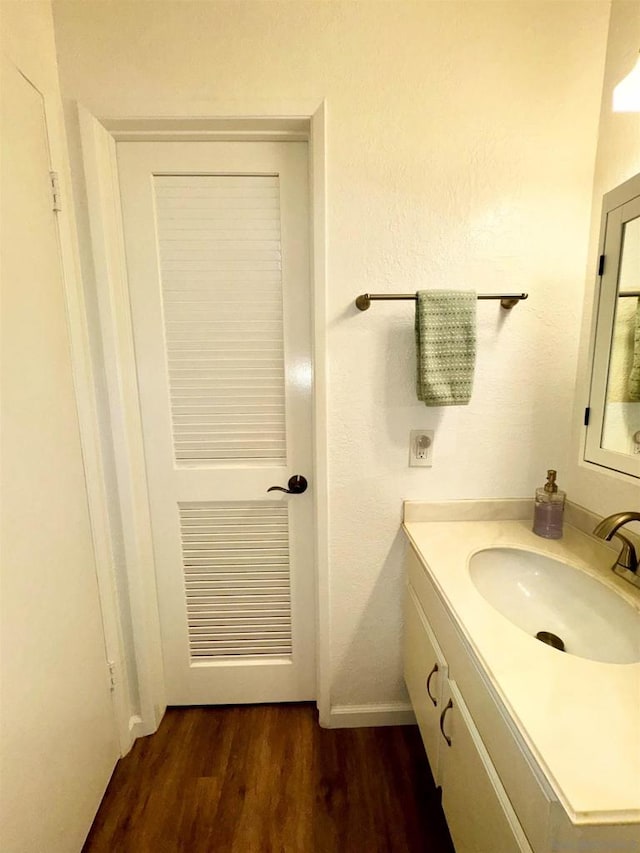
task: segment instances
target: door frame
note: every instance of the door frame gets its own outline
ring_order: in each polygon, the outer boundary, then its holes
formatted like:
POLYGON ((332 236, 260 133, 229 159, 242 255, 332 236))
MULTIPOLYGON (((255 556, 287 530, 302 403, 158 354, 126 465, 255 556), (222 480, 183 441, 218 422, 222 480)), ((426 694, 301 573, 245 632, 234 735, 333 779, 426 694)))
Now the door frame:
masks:
POLYGON ((310 276, 312 319, 313 386, 312 401, 315 527, 314 533, 316 610, 317 698, 321 726, 330 724, 330 611, 329 607, 326 364, 326 107, 324 101, 301 110, 298 103, 288 112, 281 103, 273 113, 238 112, 236 103, 231 110, 219 109, 197 117, 192 114, 155 118, 143 115, 100 119, 80 104, 76 104, 81 138, 92 255, 109 406, 109 428, 113 450, 128 593, 136 669, 138 675, 139 715, 131 729, 134 737, 156 731, 166 708, 151 522, 140 412, 117 171, 116 148, 117 141, 264 141, 307 140, 309 148, 310 210, 310 276))

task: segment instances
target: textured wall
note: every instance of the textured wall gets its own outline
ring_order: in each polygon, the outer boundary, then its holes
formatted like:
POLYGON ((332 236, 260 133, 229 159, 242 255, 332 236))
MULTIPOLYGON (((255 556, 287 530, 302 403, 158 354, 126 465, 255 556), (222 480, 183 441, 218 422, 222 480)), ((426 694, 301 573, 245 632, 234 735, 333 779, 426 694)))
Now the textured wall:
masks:
POLYGON ((640 46, 640 4, 635 0, 615 0, 612 4, 608 37, 594 183, 591 232, 586 280, 583 318, 580 342, 580 355, 577 373, 575 407, 568 487, 571 498, 578 503, 601 515, 627 509, 640 509, 640 489, 637 479, 623 476, 582 462, 584 437, 581 416, 588 401, 590 373, 588 354, 595 284, 602 195, 640 172, 640 113, 614 113, 611 107, 613 87, 633 68, 640 46))
POLYGON ((216 104, 261 105, 269 112, 279 103, 328 101, 328 268, 330 563, 332 607, 333 704, 403 701, 400 655, 402 570, 401 503, 404 498, 441 499, 530 495, 548 467, 558 467, 562 481, 568 454, 608 4, 563 2, 236 2, 57 2, 55 10, 63 93, 100 115, 216 112, 216 104), (494 303, 480 303, 477 375, 472 404, 464 409, 427 409, 415 400, 411 304, 376 304, 364 315, 353 309, 354 296, 363 291, 411 291, 423 287, 463 287, 480 291, 529 290, 530 300, 507 315, 494 303), (433 469, 407 468, 409 429, 435 428, 435 461, 433 469))

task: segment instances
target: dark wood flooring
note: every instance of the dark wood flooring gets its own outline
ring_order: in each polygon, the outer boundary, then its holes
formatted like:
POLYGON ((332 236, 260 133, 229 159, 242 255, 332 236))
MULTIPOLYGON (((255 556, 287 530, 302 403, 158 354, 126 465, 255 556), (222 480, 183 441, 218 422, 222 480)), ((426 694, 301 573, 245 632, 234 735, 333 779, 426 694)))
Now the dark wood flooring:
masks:
POLYGON ((84 848, 86 853, 262 853, 454 853, 417 728, 409 727, 327 730, 318 727, 315 706, 286 704, 208 708, 169 709, 156 735, 138 740, 129 755, 118 763, 84 848))

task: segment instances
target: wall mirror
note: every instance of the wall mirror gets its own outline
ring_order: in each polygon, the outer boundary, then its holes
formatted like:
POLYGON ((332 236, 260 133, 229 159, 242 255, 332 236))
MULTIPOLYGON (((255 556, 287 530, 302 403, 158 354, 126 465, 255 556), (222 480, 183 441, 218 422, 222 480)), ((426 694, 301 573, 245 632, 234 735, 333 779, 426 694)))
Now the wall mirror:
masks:
POLYGON ((592 345, 593 361, 584 460, 640 478, 640 174, 604 195, 600 237, 599 285, 596 290, 592 345))

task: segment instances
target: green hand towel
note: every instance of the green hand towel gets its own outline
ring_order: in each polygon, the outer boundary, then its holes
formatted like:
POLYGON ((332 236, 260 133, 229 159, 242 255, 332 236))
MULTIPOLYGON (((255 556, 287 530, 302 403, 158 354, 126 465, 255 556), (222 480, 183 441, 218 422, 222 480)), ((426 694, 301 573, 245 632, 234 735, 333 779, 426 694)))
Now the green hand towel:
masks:
POLYGON ((634 345, 632 363, 632 368, 629 377, 628 383, 629 399, 635 402, 640 402, 640 297, 638 300, 635 319, 634 345))
POLYGON ((470 401, 473 383, 476 347, 476 293, 471 291, 434 290, 417 292, 415 328, 417 357, 417 397, 428 406, 466 405, 470 401))

